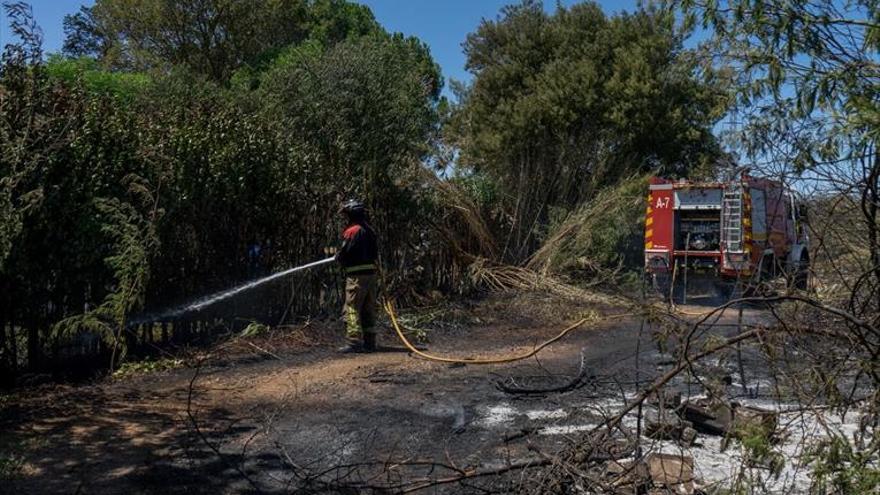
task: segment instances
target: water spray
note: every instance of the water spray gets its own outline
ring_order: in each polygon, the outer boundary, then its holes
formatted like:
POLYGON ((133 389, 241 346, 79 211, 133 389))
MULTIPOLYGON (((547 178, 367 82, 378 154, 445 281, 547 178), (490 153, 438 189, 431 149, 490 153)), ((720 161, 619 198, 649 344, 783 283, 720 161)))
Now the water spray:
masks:
POLYGON ((147 315, 134 319, 129 322, 129 326, 167 319, 191 312, 196 312, 221 301, 264 284, 291 274, 333 262, 335 258, 331 257, 284 270, 230 289, 207 296, 190 303, 168 311, 159 314, 147 315))
MULTIPOLYGON (((207 296, 172 310, 157 314, 146 315, 130 320, 128 327, 168 319, 191 312, 196 312, 216 303, 259 286, 297 272, 320 266, 335 261, 334 256, 278 272, 224 291, 207 296)), ((404 334, 394 310, 393 302, 386 300, 384 304, 392 325, 401 341, 409 351, 428 360, 451 363, 478 364, 492 364, 507 363, 522 360, 535 355, 544 348, 561 339, 571 332, 589 321, 599 320, 591 316, 580 320, 566 328, 558 335, 524 354, 480 359, 447 357, 437 356, 425 353, 423 348, 417 347, 410 343, 404 334)), ((611 318, 631 316, 629 313, 620 315, 612 315, 605 318, 611 318)))

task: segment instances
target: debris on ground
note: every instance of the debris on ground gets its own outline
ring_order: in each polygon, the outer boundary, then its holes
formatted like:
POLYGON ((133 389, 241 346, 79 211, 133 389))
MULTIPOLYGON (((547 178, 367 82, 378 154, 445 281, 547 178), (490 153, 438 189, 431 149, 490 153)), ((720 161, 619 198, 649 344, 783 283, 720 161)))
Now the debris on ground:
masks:
POLYGON ((691 446, 695 441, 697 436, 697 432, 693 427, 693 423, 681 419, 673 409, 659 409, 655 411, 647 410, 645 417, 645 435, 650 438, 657 439, 678 441, 682 446, 691 446))
POLYGON ((779 416, 778 412, 768 410, 750 406, 742 405, 735 402, 732 403, 734 415, 732 427, 733 433, 738 436, 744 432, 757 433, 766 438, 771 438, 774 436, 779 424, 779 416))
POLYGON ((771 411, 751 406, 747 406, 715 398, 703 398, 695 401, 683 403, 679 409, 681 417, 686 421, 691 423, 698 432, 714 435, 721 435, 731 437, 737 437, 746 432, 753 435, 757 432, 768 438, 773 436, 778 426, 778 413, 771 411))
POLYGON ((653 453, 645 458, 649 474, 655 493, 665 493, 665 491, 656 492, 656 489, 664 489, 677 494, 688 495, 695 493, 694 464, 692 457, 680 455, 653 453))
POLYGON ((691 495, 696 493, 697 484, 694 475, 693 457, 673 454, 652 453, 639 460, 617 461, 610 461, 606 468, 606 474, 615 480, 609 486, 615 491, 612 493, 627 494, 634 493, 691 495))
POLYGON ((732 407, 727 403, 723 401, 712 399, 699 399, 695 401, 683 403, 680 408, 680 414, 686 420, 692 423, 698 432, 713 435, 726 435, 731 426, 733 419, 733 414, 732 407))

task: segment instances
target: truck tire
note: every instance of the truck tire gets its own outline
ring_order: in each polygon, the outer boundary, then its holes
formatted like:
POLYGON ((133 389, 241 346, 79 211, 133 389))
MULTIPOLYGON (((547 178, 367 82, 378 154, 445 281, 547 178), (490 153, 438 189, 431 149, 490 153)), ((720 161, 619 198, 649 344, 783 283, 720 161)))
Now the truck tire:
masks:
POLYGON ((790 268, 788 276, 788 287, 799 290, 809 290, 810 265, 808 252, 804 251, 799 262, 790 268))
POLYGON ((654 273, 650 275, 652 288, 665 300, 668 300, 671 281, 671 276, 667 273, 654 273))
POLYGON ((714 283, 715 291, 715 295, 717 302, 716 306, 723 304, 734 298, 736 294, 736 286, 735 282, 725 279, 718 278, 714 283))

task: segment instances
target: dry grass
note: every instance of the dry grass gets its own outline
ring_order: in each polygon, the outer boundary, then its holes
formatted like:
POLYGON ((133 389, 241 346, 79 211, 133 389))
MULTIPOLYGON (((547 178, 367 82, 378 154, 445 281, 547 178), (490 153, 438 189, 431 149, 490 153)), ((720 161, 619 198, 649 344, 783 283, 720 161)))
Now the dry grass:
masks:
POLYGON ((454 182, 447 180, 442 180, 429 170, 423 169, 426 181, 434 190, 437 194, 440 204, 453 213, 459 221, 452 224, 457 227, 462 225, 466 228, 464 232, 455 232, 451 226, 437 225, 443 235, 458 252, 468 257, 480 256, 492 259, 498 259, 500 251, 494 236, 477 203, 463 190, 454 182), (470 239, 459 239, 460 234, 464 234, 470 239))
POLYGON ((616 298, 589 290, 591 286, 603 283, 614 283, 623 268, 629 252, 635 250, 641 259, 641 238, 643 230, 644 198, 648 177, 636 177, 623 181, 616 187, 604 191, 593 200, 568 213, 542 245, 521 267, 505 263, 501 258, 501 250, 480 205, 457 183, 440 179, 428 171, 426 180, 435 190, 439 204, 447 214, 435 227, 466 270, 470 283, 476 287, 492 291, 543 291, 571 299, 612 304, 623 302, 616 298), (577 286, 567 281, 576 280, 577 286))
POLYGON ((836 195, 812 200, 809 230, 811 241, 811 269, 816 293, 820 300, 833 304, 842 304, 849 300, 854 286, 860 277, 871 270, 871 257, 865 221, 857 198, 846 195, 836 195))
POLYGON ((563 282, 551 276, 526 268, 500 264, 496 264, 484 259, 478 259, 469 266, 472 281, 475 285, 491 290, 503 292, 510 291, 545 291, 565 298, 583 301, 610 304, 623 304, 623 301, 613 296, 592 291, 563 282))
POLYGON ((622 268, 630 268, 636 258, 641 259, 641 242, 644 226, 645 196, 647 189, 647 176, 623 180, 617 186, 603 190, 596 197, 570 212, 525 264, 527 268, 546 275, 555 274, 576 275, 580 278, 613 279, 622 268))

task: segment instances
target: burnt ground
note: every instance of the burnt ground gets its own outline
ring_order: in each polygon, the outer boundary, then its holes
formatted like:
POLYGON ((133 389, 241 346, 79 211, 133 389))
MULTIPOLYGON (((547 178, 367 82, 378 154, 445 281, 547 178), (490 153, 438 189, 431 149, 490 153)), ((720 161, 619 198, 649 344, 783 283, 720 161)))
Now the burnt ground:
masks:
MULTIPOLYGON (((452 469, 486 468, 535 456, 528 444, 551 452, 577 441, 579 435, 622 404, 626 395, 668 368, 671 356, 661 351, 653 338, 661 330, 609 302, 573 302, 546 294, 495 295, 477 303, 458 303, 402 315, 410 325, 426 330, 432 354, 461 357, 491 357, 523 352, 556 335, 566 325, 593 311, 612 317, 583 327, 528 360, 502 365, 452 365, 427 361, 408 354, 387 328, 381 338, 385 352, 354 355, 336 354, 341 332, 332 321, 282 329, 247 340, 236 339, 206 352, 189 367, 126 379, 105 379, 89 385, 44 387, 20 393, 0 410, 0 448, 16 453, 22 460, 17 478, 0 486, 0 492, 23 494, 64 493, 118 493, 133 494, 287 492, 300 488, 326 489, 354 483, 359 488, 407 482, 424 477, 442 478, 456 474, 452 469), (589 379, 573 391, 532 395, 508 394, 495 385, 500 380, 526 387, 546 387, 565 383, 581 369, 581 355, 589 379)), ((735 311, 722 318, 713 333, 721 335, 735 333, 735 311)), ((424 491, 466 492, 479 489, 471 485, 447 484, 424 491)), ((744 310, 746 320, 763 318, 757 310, 744 310)), ((500 481, 483 479, 472 483, 498 487, 500 481)))

